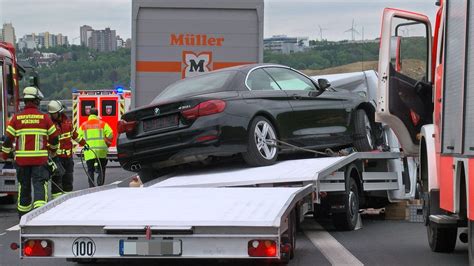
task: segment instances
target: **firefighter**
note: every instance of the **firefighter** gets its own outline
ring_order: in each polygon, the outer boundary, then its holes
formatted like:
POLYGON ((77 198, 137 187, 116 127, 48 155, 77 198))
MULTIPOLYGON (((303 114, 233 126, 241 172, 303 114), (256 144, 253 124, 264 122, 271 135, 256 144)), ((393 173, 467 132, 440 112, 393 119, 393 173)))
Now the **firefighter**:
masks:
POLYGON ((51 151, 56 152, 59 143, 58 134, 56 127, 48 115, 43 113, 38 108, 43 95, 37 87, 26 87, 23 91, 23 100, 25 104, 24 110, 14 115, 7 126, 5 140, 2 147, 1 157, 4 161, 8 159, 12 151, 13 142, 15 142, 15 164, 17 171, 17 178, 19 183, 17 208, 20 217, 33 209, 39 208, 47 203, 48 199, 48 181, 49 177, 48 164, 48 144, 51 151), (32 185, 33 187, 33 200, 32 197, 32 185))
POLYGON ((88 145, 88 149, 84 149, 84 156, 87 165, 89 180, 89 186, 94 187, 94 172, 98 172, 97 182, 100 186, 104 181, 107 162, 108 147, 112 144, 113 138, 113 132, 110 126, 106 122, 102 121, 98 115, 98 110, 95 108, 91 108, 88 118, 80 127, 78 131, 80 137, 84 138, 88 145))
POLYGON ((58 166, 63 168, 65 170, 57 174, 52 176, 52 198, 55 199, 65 193, 73 191, 73 173, 74 169, 73 150, 73 145, 72 140, 78 143, 82 146, 87 147, 86 141, 78 134, 71 121, 64 112, 65 108, 61 102, 57 100, 51 100, 48 105, 48 112, 50 115, 59 132, 59 146, 55 155, 56 155, 54 160, 58 166))

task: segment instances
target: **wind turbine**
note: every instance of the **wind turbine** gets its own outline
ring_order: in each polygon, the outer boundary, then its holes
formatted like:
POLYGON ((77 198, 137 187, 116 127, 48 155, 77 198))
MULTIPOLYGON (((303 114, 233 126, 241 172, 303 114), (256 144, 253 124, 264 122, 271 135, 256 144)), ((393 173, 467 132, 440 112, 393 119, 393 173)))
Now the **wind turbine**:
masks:
POLYGON ((352 40, 353 41, 355 41, 355 34, 359 34, 360 36, 360 33, 356 30, 355 25, 354 18, 352 21, 352 27, 345 31, 344 30, 345 34, 347 32, 351 32, 352 40))
POLYGON ((320 37, 320 40, 323 41, 323 31, 328 29, 326 28, 322 28, 321 25, 318 25, 320 37))

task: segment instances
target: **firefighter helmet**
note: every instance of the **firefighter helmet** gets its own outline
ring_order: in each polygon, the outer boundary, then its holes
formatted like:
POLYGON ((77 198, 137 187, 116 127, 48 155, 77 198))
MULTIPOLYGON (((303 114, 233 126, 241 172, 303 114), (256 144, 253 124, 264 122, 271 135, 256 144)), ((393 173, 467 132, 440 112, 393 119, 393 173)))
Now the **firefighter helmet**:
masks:
POLYGON ((37 99, 42 100, 44 96, 43 95, 41 91, 38 88, 34 87, 29 86, 31 87, 26 87, 23 91, 23 98, 26 99, 37 99))
POLYGON ((49 102, 48 107, 48 112, 52 114, 55 113, 62 112, 64 111, 64 107, 60 101, 58 100, 53 100, 49 102))

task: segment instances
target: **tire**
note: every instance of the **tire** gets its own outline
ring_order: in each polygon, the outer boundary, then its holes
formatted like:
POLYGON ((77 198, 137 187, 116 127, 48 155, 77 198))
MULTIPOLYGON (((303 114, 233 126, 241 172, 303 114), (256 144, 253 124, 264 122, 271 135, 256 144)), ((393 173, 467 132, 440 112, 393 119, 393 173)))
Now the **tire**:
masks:
POLYGON ((349 231, 354 230, 357 224, 359 217, 359 196, 358 187, 354 179, 351 176, 346 184, 346 192, 344 201, 345 203, 344 212, 340 213, 334 213, 332 217, 333 217, 333 222, 337 230, 349 231))
POLYGON ((367 151, 371 151, 375 149, 375 140, 372 128, 373 124, 370 120, 365 111, 359 108, 354 114, 354 134, 354 146, 357 150, 362 152, 367 151))
POLYGON ((264 117, 260 116, 256 116, 252 121, 248 131, 248 137, 247 152, 242 154, 243 158, 248 165, 253 166, 266 166, 274 164, 276 162, 278 155, 278 149, 276 143, 273 139, 277 139, 276 131, 274 127, 270 121, 264 117))
POLYGON ((457 227, 437 227, 433 222, 429 222, 427 227, 428 235, 428 239, 431 250, 435 252, 448 253, 454 251, 456 245, 457 235, 457 227))

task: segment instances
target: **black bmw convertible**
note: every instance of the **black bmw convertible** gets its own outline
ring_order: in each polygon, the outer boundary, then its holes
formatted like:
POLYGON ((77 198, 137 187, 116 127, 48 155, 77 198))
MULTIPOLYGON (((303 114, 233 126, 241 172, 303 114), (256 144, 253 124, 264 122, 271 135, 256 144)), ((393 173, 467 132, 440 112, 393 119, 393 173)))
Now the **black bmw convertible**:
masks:
POLYGON ((375 145, 373 116, 374 108, 363 95, 344 90, 335 90, 324 78, 316 81, 293 69, 282 65, 256 64, 224 69, 178 81, 170 85, 147 106, 127 112, 119 123, 118 158, 123 168, 137 172, 148 169, 158 169, 173 165, 205 160, 211 157, 219 157, 241 154, 246 163, 253 166, 271 165, 276 161, 279 153, 286 149, 277 140, 300 147, 317 150, 351 146, 360 151, 373 150, 375 145))

